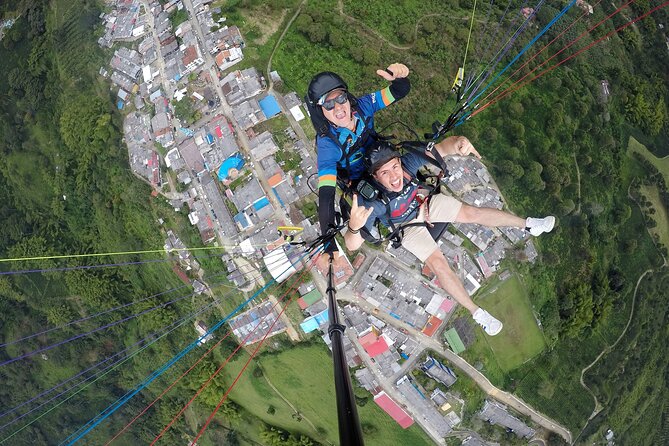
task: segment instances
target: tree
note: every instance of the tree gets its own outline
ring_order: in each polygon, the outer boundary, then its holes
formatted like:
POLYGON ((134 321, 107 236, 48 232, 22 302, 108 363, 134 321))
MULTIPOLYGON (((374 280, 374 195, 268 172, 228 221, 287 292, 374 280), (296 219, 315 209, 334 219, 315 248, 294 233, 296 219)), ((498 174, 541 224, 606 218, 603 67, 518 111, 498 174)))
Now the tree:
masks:
POLYGON ((558 211, 560 215, 564 216, 568 215, 574 211, 576 207, 576 206, 573 200, 566 198, 568 199, 564 199, 559 203, 558 207, 558 211))
POLYGON ((513 179, 517 179, 522 178, 525 172, 522 166, 516 164, 512 161, 508 160, 502 160, 499 165, 499 170, 503 173, 509 176, 513 179))

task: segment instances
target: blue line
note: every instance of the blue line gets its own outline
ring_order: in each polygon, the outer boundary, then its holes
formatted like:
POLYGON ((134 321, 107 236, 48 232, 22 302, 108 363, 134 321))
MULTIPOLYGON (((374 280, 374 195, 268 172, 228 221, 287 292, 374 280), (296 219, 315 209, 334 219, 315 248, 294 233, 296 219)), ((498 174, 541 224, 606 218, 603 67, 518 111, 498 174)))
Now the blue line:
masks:
MULTIPOLYGON (((495 76, 481 92, 472 99, 469 103, 472 104, 498 79, 501 75, 505 73, 507 69, 519 59, 542 35, 558 20, 576 3, 576 0, 571 0, 571 2, 543 28, 541 32, 528 43, 519 54, 515 56, 503 70, 495 76)), ((473 111, 469 111, 458 120, 454 127, 460 126, 473 111)))
MULTIPOLYGON (((274 278, 265 285, 216 324, 207 332, 184 349, 156 371, 155 371, 142 383, 134 390, 128 393, 109 406, 79 429, 77 431, 89 425, 86 429, 71 440, 76 433, 76 431, 60 443, 62 445, 67 442, 67 446, 70 446, 74 444, 103 421, 114 413, 127 402, 157 378, 178 361, 197 346, 200 340, 212 333, 222 326, 226 321, 254 299, 267 288, 275 282, 274 278)), ((306 252, 300 258, 300 262, 307 254, 306 252)), ((294 265, 292 263, 286 271, 294 265)))

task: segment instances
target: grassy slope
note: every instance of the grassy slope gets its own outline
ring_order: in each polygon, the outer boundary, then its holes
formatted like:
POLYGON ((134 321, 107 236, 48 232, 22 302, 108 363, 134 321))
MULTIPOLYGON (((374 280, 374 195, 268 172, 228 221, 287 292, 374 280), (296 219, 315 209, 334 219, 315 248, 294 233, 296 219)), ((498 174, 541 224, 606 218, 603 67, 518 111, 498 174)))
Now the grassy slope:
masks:
POLYGON ((652 153, 642 144, 634 138, 635 137, 630 136, 628 146, 628 151, 640 153, 643 157, 647 159, 663 174, 664 178, 666 184, 669 184, 669 156, 659 158, 652 153))
POLYGON ((504 322, 504 329, 499 336, 484 338, 503 371, 509 371, 514 369, 541 352, 546 346, 541 332, 536 323, 527 294, 516 275, 499 285, 497 291, 485 297, 483 305, 504 322))
MULTIPOLYGON (((296 346, 280 353, 262 357, 259 361, 264 372, 278 391, 292 403, 305 418, 310 420, 318 429, 325 433, 327 440, 336 443, 338 436, 337 422, 331 358, 323 345, 314 346, 296 346)), ((311 428, 306 420, 298 421, 292 418, 292 410, 269 386, 263 377, 257 378, 250 373, 250 369, 255 368, 252 364, 232 392, 230 397, 250 412, 267 422, 295 432, 302 432, 315 438, 326 440, 311 428), (268 415, 267 410, 270 404, 276 408, 275 415, 268 415)), ((407 430, 403 430, 394 421, 372 402, 371 398, 364 407, 358 407, 361 423, 373 424, 379 430, 365 438, 366 444, 373 445, 403 444, 419 445, 432 443, 416 424, 407 430)), ((233 380, 246 361, 248 355, 242 355, 225 367, 226 382, 233 380)))

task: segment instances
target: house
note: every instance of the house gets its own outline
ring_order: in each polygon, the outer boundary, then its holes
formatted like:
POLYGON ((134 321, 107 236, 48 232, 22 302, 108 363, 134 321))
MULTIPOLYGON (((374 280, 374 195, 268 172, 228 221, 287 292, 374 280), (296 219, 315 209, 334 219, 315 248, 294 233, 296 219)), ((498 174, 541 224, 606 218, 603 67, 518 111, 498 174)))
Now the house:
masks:
POLYGON ((374 396, 374 402, 396 421, 401 427, 405 429, 411 426, 415 422, 404 409, 403 409, 383 391, 374 396))
POLYGON ((201 345, 207 342, 213 338, 213 337, 212 333, 208 333, 209 330, 203 321, 197 321, 195 325, 196 330, 199 335, 200 338, 197 345, 201 345))

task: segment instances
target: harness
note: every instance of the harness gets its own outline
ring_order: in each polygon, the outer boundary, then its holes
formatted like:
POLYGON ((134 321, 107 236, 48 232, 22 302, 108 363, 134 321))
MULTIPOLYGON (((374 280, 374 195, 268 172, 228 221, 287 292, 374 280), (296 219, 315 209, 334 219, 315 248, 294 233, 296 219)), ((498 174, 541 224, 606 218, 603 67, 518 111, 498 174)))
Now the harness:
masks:
MULTIPOLYGON (((368 238, 363 235, 366 240, 376 244, 389 240, 394 248, 401 246, 404 230, 409 227, 416 226, 425 226, 435 240, 441 237, 448 224, 449 223, 440 222, 433 224, 427 220, 427 215, 425 221, 421 222, 412 222, 396 224, 392 221, 391 214, 392 210, 390 204, 394 199, 407 193, 408 190, 414 188, 419 189, 411 202, 417 201, 418 205, 411 212, 416 215, 409 214, 406 218, 414 220, 420 211, 420 207, 425 204, 425 212, 427 213, 429 208, 429 202, 432 196, 442 192, 440 183, 443 173, 436 175, 427 175, 422 178, 407 171, 403 168, 403 176, 406 182, 402 190, 398 192, 388 193, 378 192, 377 197, 374 199, 384 204, 388 221, 388 226, 390 230, 390 234, 383 238, 368 238), (419 192, 427 190, 427 194, 419 192)), ((378 183, 369 177, 364 179, 368 184, 378 186, 378 183)), ((373 223, 378 227, 380 223, 378 219, 373 223)))
POLYGON ((339 147, 342 153, 341 157, 337 163, 337 185, 348 195, 356 186, 350 184, 350 156, 357 151, 368 142, 369 138, 379 139, 379 136, 373 127, 371 122, 373 118, 372 115, 368 116, 363 116, 357 105, 352 105, 352 108, 362 122, 357 124, 363 126, 359 134, 356 131, 356 141, 351 145, 341 142, 337 133, 332 130, 331 126, 328 126, 328 135, 339 147))

